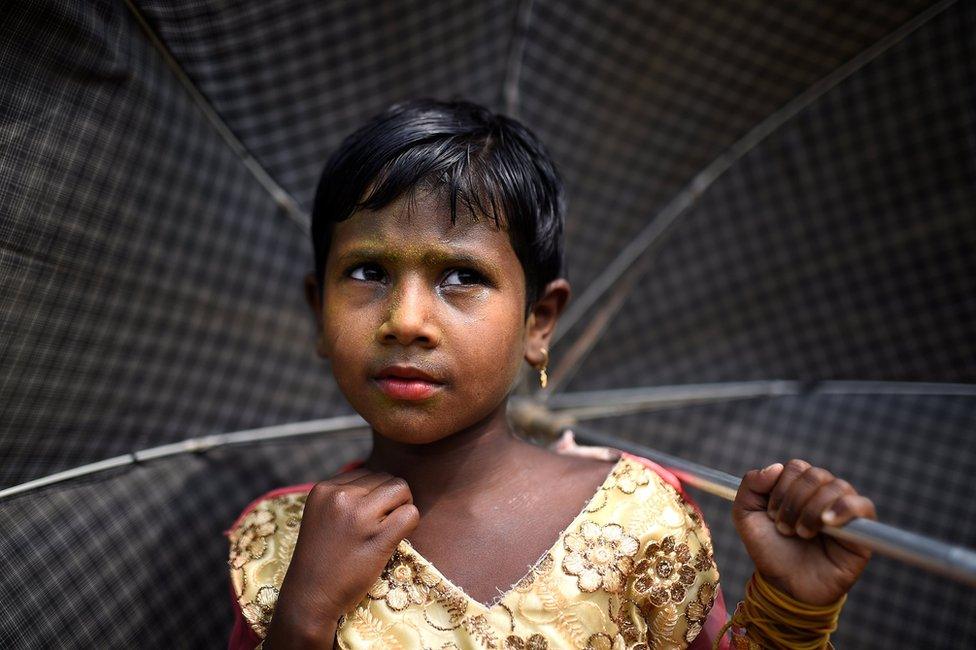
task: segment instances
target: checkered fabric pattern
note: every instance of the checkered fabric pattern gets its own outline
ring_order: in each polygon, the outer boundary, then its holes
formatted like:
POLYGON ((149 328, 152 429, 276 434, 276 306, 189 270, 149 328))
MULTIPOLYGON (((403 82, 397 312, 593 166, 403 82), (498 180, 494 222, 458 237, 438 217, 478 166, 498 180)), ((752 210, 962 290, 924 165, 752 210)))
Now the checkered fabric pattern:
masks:
MULTIPOLYGON (((0 488, 92 461, 194 436, 348 413, 349 409, 314 353, 312 319, 302 301, 302 275, 313 267, 307 237, 265 191, 204 116, 120 0, 11 0, 0 15, 0 488)), ((358 2, 133 1, 222 121, 276 182, 307 212, 323 160, 350 130, 394 101, 416 96, 465 97, 501 110, 514 83, 517 113, 547 143, 566 179, 570 201, 566 235, 569 275, 577 295, 693 176, 776 109, 934 3, 929 0, 676 3, 521 0, 358 2)), ((753 150, 710 188, 645 264, 637 288, 570 386, 572 390, 754 379, 863 379, 973 382, 976 375, 976 217, 975 4, 959 1, 818 100, 753 150)), ((1 647, 212 647, 224 644, 230 622, 223 529, 249 499, 272 487, 320 478, 366 450, 364 440, 339 437, 220 450, 113 471, 0 502, 1 647)), ((821 396, 809 395, 670 410, 604 422, 605 429, 734 473, 784 457, 802 456, 842 473, 878 502, 883 520, 976 547, 967 484, 975 459, 966 446, 976 415, 972 397, 821 396)), ((838 641, 849 647, 968 647, 976 640, 972 593, 902 565, 878 559, 848 601, 838 641)), ((704 497, 729 600, 734 601, 751 568, 731 529, 727 506, 704 497)))
POLYGON ((238 3, 231 7, 197 0, 158 1, 142 0, 138 3, 181 65, 248 149, 289 193, 309 208, 324 161, 344 136, 395 101, 421 96, 450 97, 457 95, 498 109, 516 17, 516 3, 499 0, 472 2, 465 0, 403 0, 396 2, 327 2, 280 0, 238 3))
POLYGON ((642 261, 644 273, 622 309, 577 374, 573 390, 757 379, 857 379, 976 382, 976 117, 973 80, 976 76, 976 11, 970 3, 959 3, 935 18, 822 97, 740 160, 678 221, 656 252, 642 261))
MULTIPOLYGON (((741 477, 748 470, 799 457, 841 476, 874 500, 881 521, 955 544, 976 548, 976 503, 972 498, 972 476, 976 475, 976 459, 969 441, 976 426, 974 397, 922 395, 829 395, 813 386, 806 394, 676 408, 594 422, 592 427, 741 477)), ((838 648, 962 648, 976 645, 976 599, 971 588, 876 555, 848 598, 835 639, 838 648)), ((733 604, 743 596, 743 586, 754 568, 732 524, 728 502, 694 491, 712 533, 726 600, 733 604)))
POLYGON ((0 104, 5 126, 0 132, 0 452, 0 488, 89 462, 193 436, 327 416, 348 408, 314 355, 314 324, 303 298, 303 274, 313 268, 308 239, 270 199, 197 109, 120 2, 86 3, 16 2, 6 8, 0 59, 3 80, 0 104))
POLYGON ((257 496, 275 487, 325 479, 348 461, 364 457, 369 445, 368 435, 348 436, 333 434, 319 438, 215 450, 202 455, 157 460, 95 478, 22 495, 0 504, 0 552, 4 568, 0 575, 3 615, 0 619, 0 648, 225 648, 233 620, 228 565, 228 541, 222 534, 246 505, 257 496))

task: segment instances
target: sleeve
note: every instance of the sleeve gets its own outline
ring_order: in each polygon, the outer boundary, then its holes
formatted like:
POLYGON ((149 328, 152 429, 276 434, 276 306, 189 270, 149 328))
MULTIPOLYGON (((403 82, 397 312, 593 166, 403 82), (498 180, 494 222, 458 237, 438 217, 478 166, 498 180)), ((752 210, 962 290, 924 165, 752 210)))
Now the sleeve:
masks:
POLYGON ((648 643, 651 647, 710 648, 728 617, 719 585, 719 573, 714 560, 710 535, 699 508, 684 492, 676 478, 645 459, 636 459, 660 479, 664 497, 660 515, 661 527, 650 531, 644 540, 632 575, 630 591, 645 626, 648 643))
POLYGON ((254 650, 260 647, 262 640, 244 618, 242 611, 237 599, 234 594, 232 586, 231 593, 231 597, 234 614, 234 622, 228 644, 228 650, 254 650))
POLYGON ((228 643, 229 650, 252 650, 260 647, 275 609, 279 590, 295 547, 306 497, 313 484, 304 484, 272 491, 260 497, 247 506, 225 534, 229 543, 229 555, 228 559, 231 597, 234 614, 234 623, 228 643))

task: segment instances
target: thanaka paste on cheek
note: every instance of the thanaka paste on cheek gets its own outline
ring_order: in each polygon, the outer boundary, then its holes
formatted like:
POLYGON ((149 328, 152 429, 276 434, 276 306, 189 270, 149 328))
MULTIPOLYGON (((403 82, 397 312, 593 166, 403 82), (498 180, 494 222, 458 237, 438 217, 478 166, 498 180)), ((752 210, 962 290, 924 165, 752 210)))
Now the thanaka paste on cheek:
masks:
POLYGON ((337 271, 330 276, 338 289, 329 309, 329 328, 335 328, 338 353, 333 369, 347 398, 381 436, 405 442, 428 443, 478 424, 504 404, 517 377, 523 354, 525 283, 520 264, 506 233, 464 220, 455 226, 432 218, 408 226, 397 206, 368 215, 353 215, 352 220, 338 226, 333 241, 337 271), (446 385, 425 399, 405 400, 388 395, 373 378, 377 364, 395 362, 423 364, 428 361, 439 365, 446 385), (442 335, 433 346, 400 345, 388 336, 408 301, 426 312, 409 316, 428 319, 427 325, 442 335), (383 282, 359 282, 345 274, 354 265, 371 262, 383 268, 383 282), (487 278, 485 283, 442 284, 446 271, 469 267, 487 278))

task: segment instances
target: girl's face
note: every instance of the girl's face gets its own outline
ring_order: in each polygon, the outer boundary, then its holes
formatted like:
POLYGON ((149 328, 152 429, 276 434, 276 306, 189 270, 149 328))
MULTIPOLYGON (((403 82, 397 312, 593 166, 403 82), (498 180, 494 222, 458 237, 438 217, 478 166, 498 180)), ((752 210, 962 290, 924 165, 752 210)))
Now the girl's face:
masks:
POLYGON ((486 218, 475 219, 459 212, 455 225, 435 197, 419 191, 413 200, 405 196, 377 212, 360 212, 335 225, 323 279, 319 353, 331 359, 332 371, 343 394, 378 434, 395 441, 415 444, 433 442, 482 421, 498 409, 514 385, 529 340, 526 336, 524 272, 505 231, 486 218))

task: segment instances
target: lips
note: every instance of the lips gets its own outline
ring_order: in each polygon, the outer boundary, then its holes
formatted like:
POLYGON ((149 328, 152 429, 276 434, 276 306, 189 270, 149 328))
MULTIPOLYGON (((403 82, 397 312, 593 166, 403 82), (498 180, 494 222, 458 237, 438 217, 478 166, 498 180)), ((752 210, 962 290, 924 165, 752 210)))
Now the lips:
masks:
POLYGON ((390 398, 409 401, 417 401, 430 398, 443 388, 444 384, 432 375, 414 366, 402 365, 392 365, 384 368, 376 375, 375 380, 380 390, 390 398))

